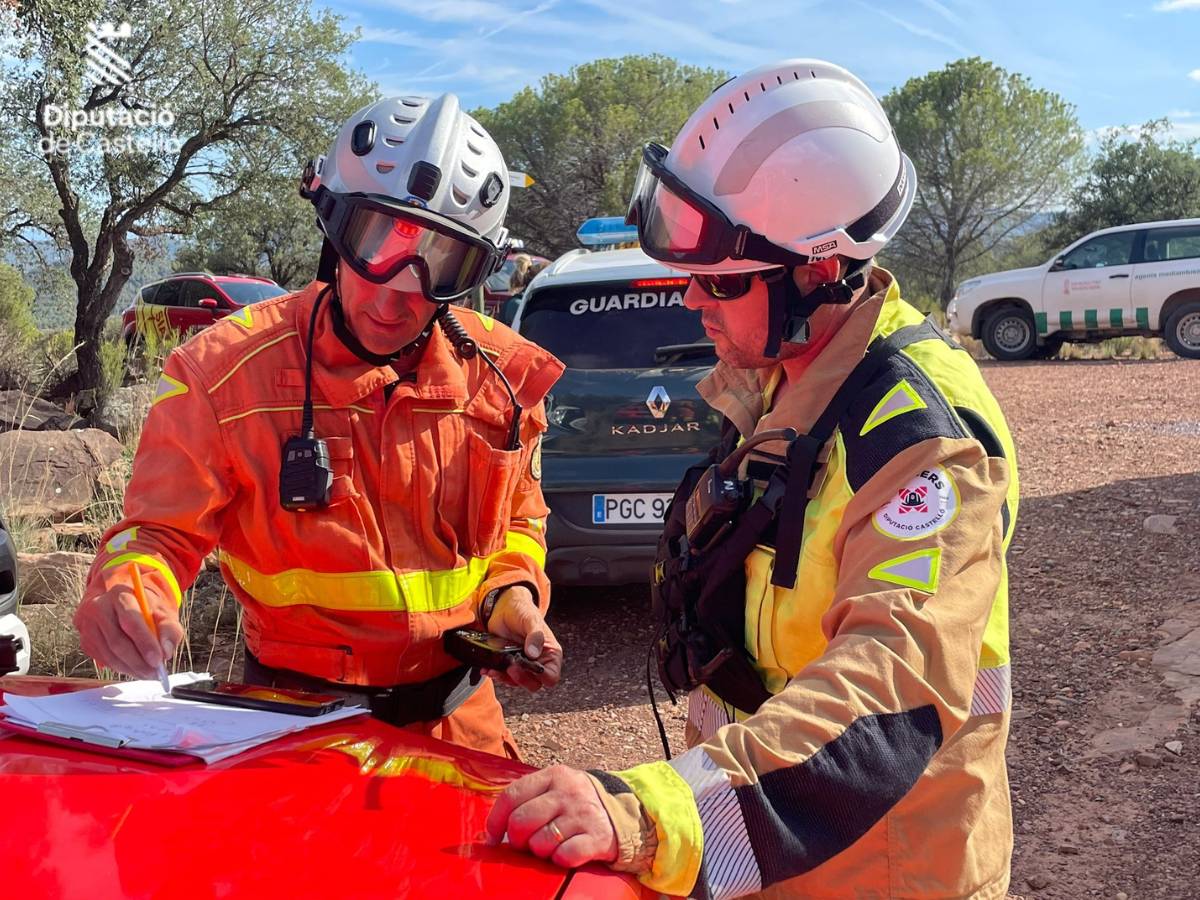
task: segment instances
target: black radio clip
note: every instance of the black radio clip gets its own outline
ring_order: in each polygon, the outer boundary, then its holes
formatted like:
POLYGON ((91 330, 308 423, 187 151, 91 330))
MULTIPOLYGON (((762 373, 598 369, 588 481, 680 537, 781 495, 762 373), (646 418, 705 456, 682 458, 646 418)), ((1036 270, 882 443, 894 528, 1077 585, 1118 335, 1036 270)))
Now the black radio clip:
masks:
POLYGON ((799 436, 794 428, 782 428, 754 435, 723 461, 709 466, 688 498, 685 513, 687 543, 693 556, 702 553, 717 542, 734 524, 739 514, 748 506, 752 496, 751 481, 737 478, 737 470, 742 460, 754 447, 766 442, 780 440, 791 443, 799 436))

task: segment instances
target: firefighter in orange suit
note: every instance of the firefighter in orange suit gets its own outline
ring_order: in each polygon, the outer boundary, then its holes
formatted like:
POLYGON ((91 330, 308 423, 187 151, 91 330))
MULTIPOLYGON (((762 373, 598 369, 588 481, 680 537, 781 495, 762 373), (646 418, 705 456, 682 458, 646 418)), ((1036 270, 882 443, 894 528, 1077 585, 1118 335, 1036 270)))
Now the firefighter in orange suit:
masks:
POLYGON ((1006 551, 1017 517, 1016 452, 1002 413, 970 356, 902 298, 896 279, 871 261, 902 225, 916 194, 915 174, 874 95, 850 72, 820 60, 794 59, 760 68, 719 86, 666 148, 647 144, 631 208, 645 252, 693 276, 684 304, 699 312, 721 360, 699 391, 726 418, 722 439, 707 463, 687 472, 670 509, 652 585, 659 676, 671 694, 688 696, 687 752, 620 772, 547 769, 515 782, 497 801, 488 824, 491 836, 568 866, 603 859, 661 893, 715 899, 745 896, 824 898, 1005 898, 1009 881, 1012 829, 1004 755, 1011 709, 1006 551))
POLYGON ((141 440, 125 500, 125 517, 103 536, 76 619, 84 649, 102 665, 145 678, 184 639, 177 611, 205 556, 216 548, 223 577, 242 607, 248 682, 344 693, 387 721, 475 749, 516 756, 490 677, 455 661, 442 646, 446 630, 470 625, 520 642, 546 669, 540 676, 517 667, 491 674, 533 690, 558 682, 562 651, 544 620, 550 588, 543 569, 547 510, 540 488, 540 437, 546 426, 543 399, 563 369, 554 357, 488 317, 448 305, 476 287, 503 262, 508 242, 503 223, 510 191, 504 159, 487 133, 447 94, 435 99, 399 97, 366 106, 342 127, 329 153, 308 166, 300 189, 314 204, 324 241, 319 278, 298 293, 246 307, 188 341, 168 358, 141 440), (150 636, 129 586, 133 564, 142 572, 161 643, 150 636))

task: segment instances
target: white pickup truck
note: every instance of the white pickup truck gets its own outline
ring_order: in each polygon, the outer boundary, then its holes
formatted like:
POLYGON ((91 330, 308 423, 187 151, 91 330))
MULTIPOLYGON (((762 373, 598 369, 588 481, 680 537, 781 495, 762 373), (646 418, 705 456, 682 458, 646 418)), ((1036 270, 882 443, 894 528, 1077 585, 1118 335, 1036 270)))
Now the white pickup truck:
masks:
POLYGON ((960 285, 947 310, 951 332, 982 339, 987 351, 999 361, 1051 355, 1064 341, 1085 342, 1130 335, 1161 336, 1178 356, 1200 360, 1200 218, 1119 226, 1086 235, 1043 265, 1006 271, 967 280, 960 285))

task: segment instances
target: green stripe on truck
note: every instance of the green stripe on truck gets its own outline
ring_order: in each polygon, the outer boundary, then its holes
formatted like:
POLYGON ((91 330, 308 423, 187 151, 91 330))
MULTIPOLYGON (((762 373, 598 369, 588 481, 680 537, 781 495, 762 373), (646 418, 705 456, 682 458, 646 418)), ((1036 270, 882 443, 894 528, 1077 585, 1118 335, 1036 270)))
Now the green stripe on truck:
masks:
POLYGON ((1149 329, 1149 322, 1148 307, 1138 307, 1136 310, 1136 319, 1138 327, 1144 329, 1149 329))
POLYGON ((1098 329, 1098 311, 1094 309, 1085 309, 1085 328, 1089 330, 1094 330, 1098 329))
POLYGON ((1110 327, 1119 328, 1123 327, 1123 309, 1118 308, 1110 309, 1109 317, 1110 327))
POLYGON ((1044 312, 1037 312, 1035 316, 1036 329, 1039 334, 1046 334, 1048 331, 1047 314, 1044 312))
POLYGON ((1064 330, 1073 330, 1073 312, 1068 310, 1064 310, 1059 312, 1060 328, 1064 330))

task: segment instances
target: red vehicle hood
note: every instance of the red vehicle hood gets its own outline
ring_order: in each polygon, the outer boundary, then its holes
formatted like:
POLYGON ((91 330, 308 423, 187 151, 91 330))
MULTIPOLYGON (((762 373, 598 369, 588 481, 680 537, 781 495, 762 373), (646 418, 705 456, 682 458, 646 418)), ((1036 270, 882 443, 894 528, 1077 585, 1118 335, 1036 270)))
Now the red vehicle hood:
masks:
MULTIPOLYGON (((484 823, 495 794, 530 767, 408 733, 364 716, 315 729, 216 764, 166 768, 59 747, 1 732, 0 743, 0 873, 6 896, 21 898, 155 898, 251 897, 260 900, 318 897, 391 898, 638 898, 641 889, 634 881, 599 868, 571 873, 505 846, 491 847, 484 842, 484 823)), ((38 694, 90 687, 94 682, 9 677, 0 680, 0 692, 38 694)))

